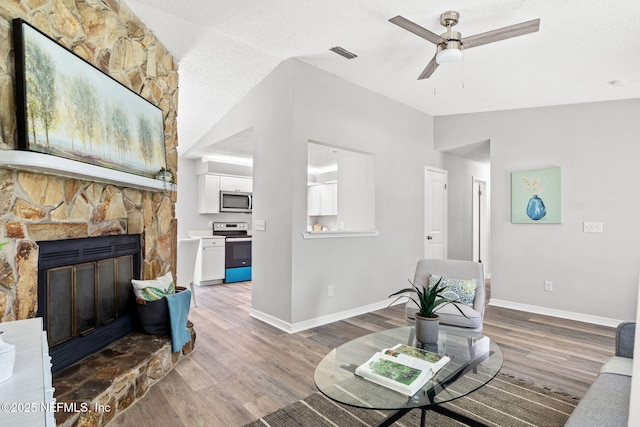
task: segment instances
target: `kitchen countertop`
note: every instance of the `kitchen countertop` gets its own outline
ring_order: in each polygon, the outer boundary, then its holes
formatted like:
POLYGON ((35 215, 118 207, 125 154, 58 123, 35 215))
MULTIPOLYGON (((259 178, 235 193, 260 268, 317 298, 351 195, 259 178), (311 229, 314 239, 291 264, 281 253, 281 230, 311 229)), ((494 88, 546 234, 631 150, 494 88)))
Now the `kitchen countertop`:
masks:
POLYGON ((213 237, 212 230, 191 230, 189 231, 188 232, 188 236, 191 237, 197 237, 195 238, 204 237, 213 237))
MULTIPOLYGON (((209 238, 225 238, 225 236, 213 235, 213 234, 212 230, 190 230, 187 235, 191 238, 200 238, 204 237, 209 238)), ((247 233, 247 237, 252 237, 252 230, 248 230, 247 233)))

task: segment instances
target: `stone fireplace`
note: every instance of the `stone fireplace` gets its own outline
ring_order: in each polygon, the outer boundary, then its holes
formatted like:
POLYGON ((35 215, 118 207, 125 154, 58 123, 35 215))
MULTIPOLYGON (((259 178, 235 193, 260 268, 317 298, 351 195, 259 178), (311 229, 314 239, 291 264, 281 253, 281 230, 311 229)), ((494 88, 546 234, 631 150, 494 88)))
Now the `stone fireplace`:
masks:
MULTIPOLYGON (((119 236, 132 236, 140 242, 140 260, 133 273, 143 279, 152 279, 170 270, 174 271, 177 226, 174 213, 177 192, 140 181, 136 177, 121 179, 121 173, 105 171, 76 173, 73 169, 57 167, 60 162, 56 157, 45 155, 44 166, 19 164, 7 160, 22 155, 14 150, 17 143, 13 50, 12 19, 21 18, 163 110, 167 167, 177 172, 177 142, 178 67, 172 56, 122 0, 41 0, 31 1, 8 0, 0 2, 0 144, 0 321, 6 322, 34 317, 47 310, 38 299, 39 252, 51 242, 119 236)), ((178 353, 171 354, 165 339, 157 339, 150 345, 146 337, 133 333, 89 357, 92 367, 69 367, 59 373, 55 396, 58 400, 97 401, 125 408, 170 370, 180 357, 178 353), (134 360, 135 346, 153 349, 147 360, 134 360), (73 376, 74 372, 84 372, 84 383, 73 376), (99 396, 88 396, 88 390, 100 390, 99 396), (93 362, 104 357, 104 365, 93 362)), ((117 323, 119 319, 108 306, 97 323, 117 323)), ((95 424, 88 421, 84 425, 104 425, 103 414, 88 413, 81 416, 98 420, 95 424)), ((58 424, 78 422, 78 414, 71 414, 65 419, 59 419, 58 424)), ((55 333, 54 340, 71 341, 65 332, 55 333)), ((58 274, 90 274, 85 271, 62 270, 58 274)), ((88 337, 97 333, 81 325, 79 329, 88 337)))
POLYGON ((140 235, 118 235, 90 238, 39 242, 38 283, 38 305, 37 316, 43 318, 44 327, 47 333, 50 354, 52 358, 52 372, 55 373, 116 341, 133 331, 136 314, 131 279, 139 279, 141 255, 140 248, 140 235))
POLYGON ((0 322, 35 317, 37 310, 37 282, 38 242, 116 235, 141 235, 141 279, 152 279, 171 269, 175 264, 177 229, 174 212, 177 193, 139 183, 135 180, 111 180, 108 175, 86 173, 80 177, 69 170, 56 171, 57 157, 45 155, 46 170, 36 167, 15 167, 1 160, 5 157, 2 149, 14 154, 17 141, 14 76, 13 43, 11 23, 14 18, 21 18, 163 110, 167 167, 177 172, 177 140, 178 66, 166 49, 122 0, 102 0, 80 1, 49 0, 27 1, 9 0, 0 2, 0 134, 0 244, 7 243, 0 250, 0 322))

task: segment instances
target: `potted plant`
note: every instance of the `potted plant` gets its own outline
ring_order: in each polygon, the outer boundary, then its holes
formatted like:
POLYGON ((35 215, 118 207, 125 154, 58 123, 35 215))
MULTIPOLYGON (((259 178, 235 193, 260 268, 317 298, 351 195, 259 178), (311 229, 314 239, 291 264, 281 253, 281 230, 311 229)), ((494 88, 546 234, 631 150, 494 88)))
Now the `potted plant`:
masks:
POLYGON ((168 168, 162 167, 159 170, 155 175, 156 179, 160 180, 166 183, 175 184, 175 176, 172 170, 168 168))
POLYGON ((428 285, 419 287, 410 281, 411 287, 402 289, 390 295, 389 298, 398 296, 390 305, 402 298, 407 298, 413 301, 417 306, 419 310, 416 314, 415 328, 417 341, 421 343, 430 344, 437 343, 438 339, 439 317, 436 311, 448 304, 453 304, 456 308, 463 316, 467 317, 457 304, 458 300, 443 297, 444 287, 441 287, 442 277, 440 277, 436 283, 431 286, 428 285), (416 294, 417 298, 411 295, 416 294))

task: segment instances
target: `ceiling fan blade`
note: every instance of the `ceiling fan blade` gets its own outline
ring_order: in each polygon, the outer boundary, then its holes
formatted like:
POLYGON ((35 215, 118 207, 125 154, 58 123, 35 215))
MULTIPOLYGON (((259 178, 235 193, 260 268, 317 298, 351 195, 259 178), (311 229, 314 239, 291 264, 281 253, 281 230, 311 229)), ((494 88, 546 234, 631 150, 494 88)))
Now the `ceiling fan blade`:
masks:
POLYGON ((467 49, 507 39, 539 31, 540 18, 509 26, 464 38, 461 41, 464 49, 467 49))
POLYGON ((429 78, 437 68, 439 65, 436 61, 436 57, 435 55, 423 71, 418 78, 418 80, 429 78))
POLYGON ((437 45, 443 42, 447 41, 440 36, 401 16, 397 16, 388 20, 390 22, 396 24, 402 28, 415 34, 437 45))

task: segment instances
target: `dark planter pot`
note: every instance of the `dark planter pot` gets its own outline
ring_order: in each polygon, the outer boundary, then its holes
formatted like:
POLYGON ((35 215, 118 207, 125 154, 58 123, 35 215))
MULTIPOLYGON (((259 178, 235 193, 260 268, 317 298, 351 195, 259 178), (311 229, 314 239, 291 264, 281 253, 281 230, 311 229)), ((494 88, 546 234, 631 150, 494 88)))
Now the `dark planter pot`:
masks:
MULTIPOLYGON (((154 301, 147 301, 137 298, 136 301, 137 311, 141 329, 147 334, 165 336, 171 336, 170 320, 168 306, 165 297, 154 301)), ((187 288, 182 287, 177 287, 175 292, 181 292, 187 288)))
POLYGON ((153 335, 167 336, 170 335, 170 326, 169 313, 166 298, 162 298, 154 301, 146 301, 137 299, 137 309, 140 326, 143 332, 153 335))
POLYGON ((416 320, 415 324, 416 338, 417 341, 424 344, 435 344, 438 342, 439 334, 439 317, 437 316, 430 318, 421 316, 418 314, 415 315, 416 320))

